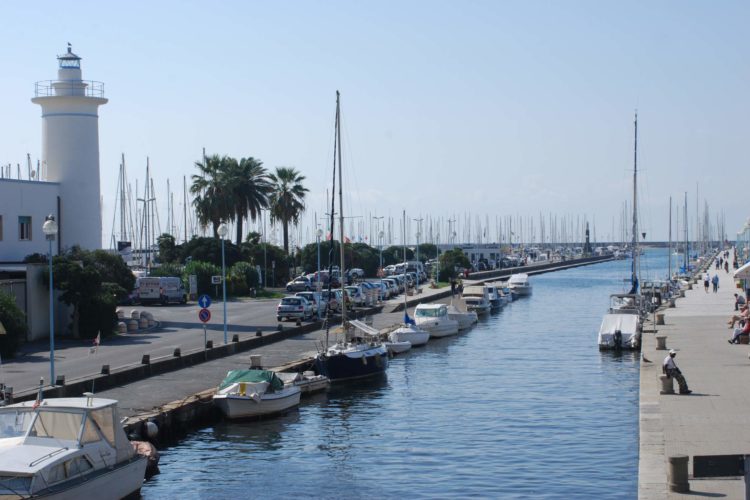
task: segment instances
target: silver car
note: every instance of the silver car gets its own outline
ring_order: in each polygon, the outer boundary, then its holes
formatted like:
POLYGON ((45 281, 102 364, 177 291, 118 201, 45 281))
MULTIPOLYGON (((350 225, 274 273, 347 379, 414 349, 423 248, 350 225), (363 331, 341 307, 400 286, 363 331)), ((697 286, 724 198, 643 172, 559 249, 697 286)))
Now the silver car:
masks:
POLYGON ((281 321, 285 319, 296 319, 307 320, 313 318, 313 311, 311 303, 304 297, 293 296, 283 297, 277 307, 277 320, 281 321))

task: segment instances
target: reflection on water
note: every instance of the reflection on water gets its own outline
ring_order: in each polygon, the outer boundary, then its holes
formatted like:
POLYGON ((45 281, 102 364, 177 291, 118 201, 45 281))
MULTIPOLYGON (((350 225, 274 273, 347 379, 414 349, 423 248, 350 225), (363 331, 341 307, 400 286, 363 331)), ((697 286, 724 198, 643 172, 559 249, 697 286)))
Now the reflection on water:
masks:
MULTIPOLYGON (((335 384, 328 394, 305 400, 300 408, 278 419, 241 423, 224 423, 196 432, 163 453, 161 473, 143 487, 144 498, 180 497, 189 498, 374 498, 450 498, 475 496, 495 498, 635 498, 637 494, 639 353, 599 352, 596 335, 611 294, 621 292, 629 261, 618 261, 532 277, 534 295, 509 304, 500 312, 485 316, 475 328, 451 337, 430 340, 428 345, 392 359, 386 376, 372 381, 335 384)), ((648 252, 643 260, 651 271, 666 267, 666 252, 648 252)))

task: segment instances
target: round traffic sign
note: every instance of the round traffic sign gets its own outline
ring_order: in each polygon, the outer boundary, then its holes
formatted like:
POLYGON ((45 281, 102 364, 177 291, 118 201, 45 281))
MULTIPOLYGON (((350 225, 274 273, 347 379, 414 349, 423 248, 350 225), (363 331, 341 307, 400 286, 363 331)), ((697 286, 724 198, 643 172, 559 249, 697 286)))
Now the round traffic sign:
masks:
POLYGON ((200 321, 204 323, 208 322, 211 318, 211 314, 210 310, 206 308, 202 308, 199 312, 198 316, 200 321))
POLYGON ((199 297, 198 301, 198 305, 202 308, 206 308, 210 307, 211 303, 211 299, 209 295, 205 294, 203 294, 199 297))

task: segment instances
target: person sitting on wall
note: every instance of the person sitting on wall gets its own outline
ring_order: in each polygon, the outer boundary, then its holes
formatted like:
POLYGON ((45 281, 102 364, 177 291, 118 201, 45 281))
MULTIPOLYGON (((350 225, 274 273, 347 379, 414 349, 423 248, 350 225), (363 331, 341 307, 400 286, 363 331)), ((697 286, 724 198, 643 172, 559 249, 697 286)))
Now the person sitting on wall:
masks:
POLYGON ((690 394, 692 391, 688 389, 687 383, 679 368, 675 365, 674 358, 677 352, 674 350, 670 350, 668 356, 664 359, 662 367, 663 373, 667 375, 667 377, 673 377, 677 380, 679 387, 679 394, 690 394))
POLYGON ((736 328, 734 331, 732 339, 727 341, 731 344, 736 344, 740 343, 739 338, 742 335, 746 335, 750 336, 750 320, 746 319, 742 319, 744 320, 740 320, 740 327, 736 328))
POLYGON ((737 294, 739 293, 734 293, 735 301, 735 305, 734 310, 737 311, 739 310, 739 307, 746 304, 746 300, 744 296, 737 294))
POLYGON ((736 322, 747 319, 750 315, 750 307, 748 307, 748 303, 739 307, 739 315, 733 315, 728 322, 729 328, 733 329, 736 322))

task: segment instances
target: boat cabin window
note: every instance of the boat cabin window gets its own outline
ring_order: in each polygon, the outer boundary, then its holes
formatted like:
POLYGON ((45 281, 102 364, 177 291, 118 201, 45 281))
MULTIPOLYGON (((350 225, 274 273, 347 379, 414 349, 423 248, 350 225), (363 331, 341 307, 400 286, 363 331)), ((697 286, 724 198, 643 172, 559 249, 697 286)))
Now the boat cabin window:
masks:
POLYGON ((53 438, 56 439, 77 441, 80 433, 84 415, 81 413, 41 410, 39 411, 30 431, 29 436, 53 438))
POLYGON ((0 476, 0 495, 18 495, 23 493, 27 493, 30 491, 32 476, 0 476))
POLYGON ((67 470, 67 477, 73 477, 77 475, 84 474, 92 470, 93 467, 86 457, 79 456, 65 462, 65 466, 67 470))
POLYGON ((428 309, 416 309, 416 316, 425 317, 439 317, 445 315, 445 310, 442 308, 432 308, 428 309))
POLYGON ((101 441, 101 438, 96 428, 96 424, 94 422, 91 418, 87 418, 84 424, 84 428, 83 432, 81 436, 80 443, 83 444, 101 441))
POLYGON ((109 407, 89 412, 89 418, 92 418, 96 423, 107 441, 113 446, 115 446, 115 435, 113 411, 113 407, 109 407))
POLYGON ((0 410, 0 438, 10 438, 22 436, 25 434, 29 426, 34 415, 32 411, 28 410, 8 409, 0 410))

